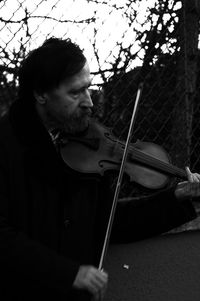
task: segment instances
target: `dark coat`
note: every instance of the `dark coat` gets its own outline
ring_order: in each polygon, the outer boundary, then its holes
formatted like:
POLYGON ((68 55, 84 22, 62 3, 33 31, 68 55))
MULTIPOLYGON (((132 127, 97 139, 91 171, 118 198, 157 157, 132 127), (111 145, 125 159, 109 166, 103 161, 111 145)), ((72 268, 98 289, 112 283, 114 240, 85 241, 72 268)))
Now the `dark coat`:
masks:
MULTIPOLYGON (((1 273, 5 277, 1 283, 0 300, 46 300, 50 299, 59 300, 80 300, 76 297, 65 299, 70 291, 80 264, 98 264, 112 200, 106 178, 96 175, 85 175, 73 171, 65 165, 56 150, 49 135, 38 118, 34 109, 28 108, 25 104, 16 102, 10 111, 9 115, 2 119, 0 127, 0 256, 1 273)), ((190 202, 186 201, 181 204, 175 199, 173 190, 169 189, 136 206, 130 202, 126 204, 118 204, 111 238, 111 242, 129 242, 161 233, 188 221, 195 217, 195 212, 190 202)))

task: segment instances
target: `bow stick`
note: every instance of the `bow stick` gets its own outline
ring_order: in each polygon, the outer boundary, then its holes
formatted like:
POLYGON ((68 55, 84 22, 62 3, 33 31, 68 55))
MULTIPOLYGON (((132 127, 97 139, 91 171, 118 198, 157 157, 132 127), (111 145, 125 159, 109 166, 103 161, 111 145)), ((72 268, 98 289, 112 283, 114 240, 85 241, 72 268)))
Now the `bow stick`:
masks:
POLYGON ((137 110, 138 104, 141 97, 142 87, 143 89, 143 83, 140 83, 139 87, 138 88, 135 102, 134 106, 131 120, 128 133, 124 151, 122 159, 119 173, 114 196, 110 214, 105 237, 101 255, 98 269, 101 270, 103 269, 103 265, 107 251, 108 246, 110 238, 111 231, 113 223, 115 211, 117 203, 121 185, 123 175, 128 152, 128 148, 130 141, 133 129, 133 127, 137 110))

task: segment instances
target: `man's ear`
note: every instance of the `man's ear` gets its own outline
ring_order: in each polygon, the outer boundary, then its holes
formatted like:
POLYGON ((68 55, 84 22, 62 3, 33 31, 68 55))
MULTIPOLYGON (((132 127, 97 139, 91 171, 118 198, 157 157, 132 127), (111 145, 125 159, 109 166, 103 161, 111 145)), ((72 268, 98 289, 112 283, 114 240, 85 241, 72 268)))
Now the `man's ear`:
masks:
POLYGON ((40 104, 44 105, 46 102, 47 101, 46 94, 44 93, 39 94, 38 92, 34 91, 34 96, 37 102, 40 104))

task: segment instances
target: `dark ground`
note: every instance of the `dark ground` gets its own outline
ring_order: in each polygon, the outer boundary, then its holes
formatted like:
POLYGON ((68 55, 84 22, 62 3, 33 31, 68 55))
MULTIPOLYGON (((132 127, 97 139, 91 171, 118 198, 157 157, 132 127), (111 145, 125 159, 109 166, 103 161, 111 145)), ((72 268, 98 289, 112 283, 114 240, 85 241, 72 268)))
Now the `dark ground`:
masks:
POLYGON ((192 221, 189 222, 177 228, 176 228, 169 232, 170 233, 175 233, 191 230, 200 230, 200 202, 194 202, 194 204, 196 211, 198 215, 197 218, 192 221))

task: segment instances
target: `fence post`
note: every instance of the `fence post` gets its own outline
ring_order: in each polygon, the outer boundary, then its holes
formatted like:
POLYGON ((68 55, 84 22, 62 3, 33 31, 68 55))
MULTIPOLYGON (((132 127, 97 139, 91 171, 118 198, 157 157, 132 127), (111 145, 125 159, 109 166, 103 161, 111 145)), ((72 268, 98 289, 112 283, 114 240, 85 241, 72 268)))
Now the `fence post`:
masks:
POLYGON ((173 155, 176 165, 181 166, 190 165, 191 147, 192 128, 193 106, 194 98, 195 94, 197 62, 198 40, 199 12, 199 5, 197 0, 182 0, 182 8, 180 18, 180 23, 179 30, 177 34, 177 38, 180 39, 180 54, 177 63, 177 79, 176 92, 177 98, 174 110, 174 121, 172 133, 173 149, 173 155))

